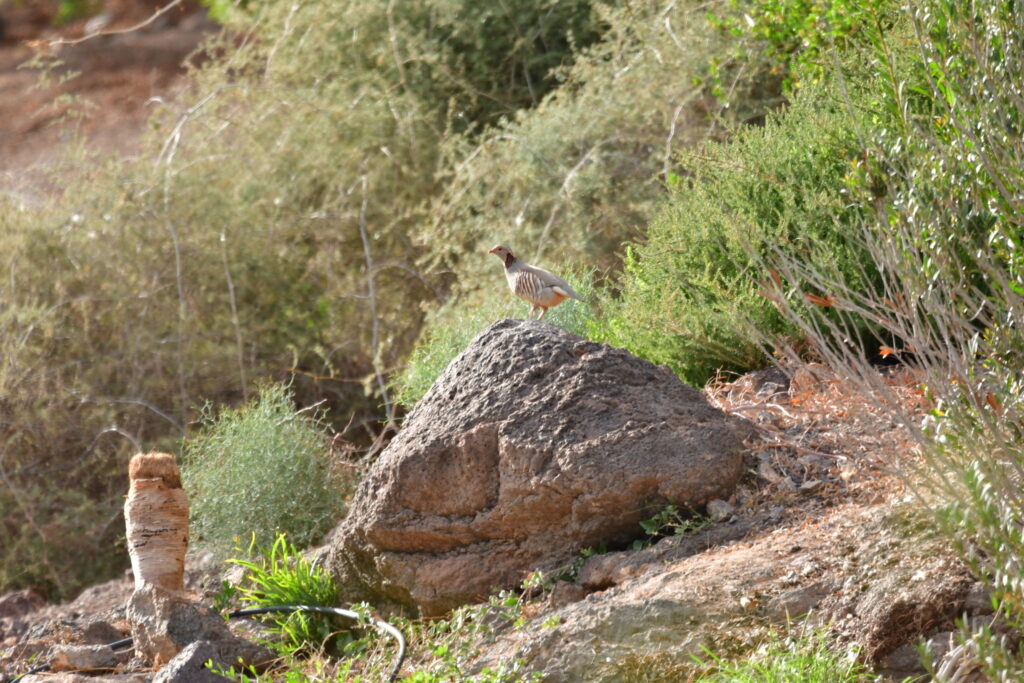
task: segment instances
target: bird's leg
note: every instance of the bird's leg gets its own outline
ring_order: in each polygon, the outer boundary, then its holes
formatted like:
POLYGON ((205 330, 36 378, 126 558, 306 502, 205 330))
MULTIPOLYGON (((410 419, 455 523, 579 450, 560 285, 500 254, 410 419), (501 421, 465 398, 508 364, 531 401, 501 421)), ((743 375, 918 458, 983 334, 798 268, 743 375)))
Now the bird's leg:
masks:
POLYGON ((526 319, 532 319, 533 313, 539 308, 536 304, 532 304, 531 308, 526 317, 526 319))
POLYGON ((538 320, 542 319, 546 313, 548 309, 545 307, 541 307, 541 312, 540 316, 536 319, 538 320))

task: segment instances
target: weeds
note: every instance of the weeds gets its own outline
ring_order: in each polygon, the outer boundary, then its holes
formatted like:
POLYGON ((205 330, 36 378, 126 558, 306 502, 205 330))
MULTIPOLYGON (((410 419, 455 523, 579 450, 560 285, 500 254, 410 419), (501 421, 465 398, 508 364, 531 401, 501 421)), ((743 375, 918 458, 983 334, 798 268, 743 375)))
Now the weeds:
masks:
POLYGON ((237 410, 225 409, 215 416, 210 407, 203 415, 203 429, 186 443, 183 467, 183 481, 191 501, 191 527, 196 544, 224 555, 241 539, 252 537, 256 547, 269 547, 281 533, 287 533, 294 544, 307 545, 331 527, 342 515, 353 481, 342 476, 331 462, 326 429, 317 410, 297 410, 293 407, 289 388, 267 383, 253 401, 237 410))
MULTIPOLYGON (((446 619, 421 621, 397 617, 390 622, 405 635, 410 652, 402 680, 424 683, 471 680, 483 683, 505 683, 542 680, 540 673, 525 674, 523 661, 502 662, 490 667, 475 666, 475 660, 484 645, 492 641, 502 630, 522 628, 526 621, 524 610, 528 595, 544 584, 544 576, 536 572, 524 582, 521 592, 503 591, 494 595, 484 604, 463 607, 453 611, 446 619)), ((374 682, 386 679, 392 663, 391 656, 381 639, 368 635, 364 620, 353 630, 339 630, 329 618, 315 614, 302 617, 300 611, 287 616, 271 615, 272 633, 281 637, 274 645, 283 654, 280 665, 265 674, 233 669, 217 672, 238 681, 287 681, 297 683, 309 681, 374 682)), ((281 536, 270 548, 250 547, 246 554, 250 559, 230 560, 248 570, 240 585, 226 587, 221 603, 234 602, 256 607, 286 604, 336 605, 336 589, 329 576, 306 560, 301 553, 281 536)), ((542 628, 557 628, 557 619, 548 619, 542 628)), ((353 608, 369 617, 369 608, 363 605, 353 608)))
POLYGON ((656 542, 660 537, 669 536, 683 536, 692 535, 700 532, 711 524, 711 519, 692 511, 682 511, 675 505, 666 505, 658 514, 639 523, 646 534, 646 538, 635 540, 631 546, 633 550, 639 550, 647 547, 656 542))
MULTIPOLYGON (((320 566, 313 566, 298 549, 287 540, 285 534, 279 534, 270 548, 257 548, 255 534, 242 556, 253 559, 232 558, 227 562, 243 567, 246 571, 242 582, 232 588, 230 598, 247 607, 265 607, 287 605, 338 606, 338 591, 329 574, 320 566)), ((332 638, 338 636, 329 616, 298 611, 285 615, 272 615, 268 617, 273 626, 270 632, 282 638, 281 647, 288 652, 310 647, 325 647, 332 638)))
POLYGON ((857 651, 852 651, 841 656, 830 649, 823 631, 802 636, 790 632, 786 634, 773 633, 766 643, 750 656, 739 660, 730 661, 718 656, 710 649, 704 648, 704 657, 693 656, 694 663, 706 672, 695 679, 695 683, 866 683, 883 679, 872 674, 857 660, 857 651))

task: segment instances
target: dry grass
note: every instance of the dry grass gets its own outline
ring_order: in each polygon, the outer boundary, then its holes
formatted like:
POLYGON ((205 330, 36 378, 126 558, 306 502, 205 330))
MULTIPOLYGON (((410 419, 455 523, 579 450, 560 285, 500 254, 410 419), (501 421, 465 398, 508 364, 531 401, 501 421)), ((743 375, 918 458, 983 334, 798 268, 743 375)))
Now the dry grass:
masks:
MULTIPOLYGON (((705 393, 713 405, 750 423, 752 432, 746 443, 751 454, 749 466, 756 475, 756 482, 745 481, 737 497, 743 506, 758 507, 764 504, 790 504, 800 499, 827 505, 845 503, 871 504, 907 496, 906 479, 921 457, 920 447, 909 430, 891 420, 891 411, 863 393, 853 381, 818 363, 790 364, 742 376, 729 383, 721 375, 706 387, 705 393)), ((923 416, 929 405, 914 370, 897 366, 878 369, 880 378, 910 413, 923 416)))

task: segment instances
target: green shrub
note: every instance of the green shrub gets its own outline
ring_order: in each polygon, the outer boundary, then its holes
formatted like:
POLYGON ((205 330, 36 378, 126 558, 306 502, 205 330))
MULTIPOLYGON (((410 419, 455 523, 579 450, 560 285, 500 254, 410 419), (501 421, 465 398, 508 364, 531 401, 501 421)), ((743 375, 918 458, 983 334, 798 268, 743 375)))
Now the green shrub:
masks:
POLYGON ((644 241, 627 250, 620 301, 607 313, 607 337, 652 362, 668 364, 685 381, 701 386, 719 369, 743 371, 763 365, 767 360, 755 331, 783 335, 794 334, 798 329, 783 317, 766 294, 773 277, 770 269, 760 268, 749 253, 765 255, 777 250, 803 261, 826 264, 858 282, 868 282, 874 275, 861 269, 865 256, 848 234, 863 219, 864 209, 850 202, 844 191, 844 180, 861 154, 857 128, 874 115, 856 92, 857 120, 851 120, 839 87, 825 84, 800 89, 787 110, 771 117, 764 127, 739 129, 730 142, 708 144, 698 153, 682 155, 690 173, 677 181, 672 194, 650 226, 644 241))
POLYGON ((270 547, 280 533, 287 533, 296 545, 305 546, 315 541, 342 517, 345 500, 351 492, 352 481, 340 476, 330 461, 330 447, 320 412, 293 409, 290 390, 280 385, 264 385, 259 397, 239 409, 224 409, 216 416, 209 406, 202 417, 203 428, 185 443, 183 482, 190 499, 192 536, 195 543, 223 555, 244 539, 252 537, 255 546, 270 547))
POLYGON ((799 88, 799 80, 793 80, 797 71, 801 72, 801 77, 815 82, 831 70, 834 47, 841 49, 858 45, 871 44, 878 31, 890 25, 897 8, 892 0, 783 0, 753 0, 747 3, 742 17, 728 16, 717 18, 722 28, 735 36, 749 36, 762 40, 768 56, 786 75, 787 85, 799 88))
MULTIPOLYGON (((908 9, 909 27, 892 41, 879 41, 872 62, 876 96, 889 116, 865 136, 865 158, 847 185, 852 200, 870 209, 854 232, 881 278, 877 286, 867 288, 824 264, 775 257, 765 266, 777 268, 788 288, 828 292, 839 315, 826 317, 811 309, 797 309, 786 296, 776 297, 791 322, 798 326, 824 360, 859 379, 861 386, 919 440, 926 457, 910 479, 935 510, 939 524, 977 576, 988 585, 1003 621, 1018 628, 1024 625, 1024 539, 1021 534, 1022 482, 1024 463, 1024 331, 1019 313, 1024 305, 1024 287, 1021 283, 1024 180, 1022 169, 1024 106, 1017 90, 1024 77, 1024 45, 1018 8, 1006 3, 966 4, 929 0, 908 9), (931 410, 925 420, 840 340, 867 319, 895 340, 890 351, 911 367, 931 410), (900 42, 913 46, 912 59, 900 53, 900 42), (909 77, 900 73, 907 62, 913 66, 909 77)), ((1022 652, 987 630, 963 631, 966 649, 993 680, 1020 680, 1024 672, 1022 652)))
POLYGON ((755 49, 746 55, 746 61, 724 70, 734 95, 728 104, 712 95, 706 83, 710 60, 732 54, 736 39, 721 34, 707 19, 707 10, 731 11, 724 0, 709 4, 688 0, 663 6, 654 3, 617 7, 599 5, 601 20, 607 26, 602 40, 588 47, 560 74, 564 82, 535 108, 524 111, 477 137, 452 136, 442 148, 455 162, 424 224, 422 241, 431 246, 427 262, 453 269, 465 293, 491 269, 476 257, 495 243, 509 243, 535 260, 557 253, 562 260, 579 262, 604 270, 617 264, 616 252, 625 238, 636 236, 663 194, 663 185, 676 169, 674 153, 708 137, 723 135, 722 122, 756 119, 780 102, 777 80, 768 75, 755 49))

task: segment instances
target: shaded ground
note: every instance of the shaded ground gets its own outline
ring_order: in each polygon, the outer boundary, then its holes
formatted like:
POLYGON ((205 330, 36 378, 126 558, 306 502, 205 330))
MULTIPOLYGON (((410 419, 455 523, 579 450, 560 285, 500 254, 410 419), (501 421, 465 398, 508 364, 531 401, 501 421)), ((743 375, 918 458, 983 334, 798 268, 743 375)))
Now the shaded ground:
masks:
POLYGON ((0 0, 0 189, 28 199, 50 188, 47 179, 73 135, 71 127, 58 125, 67 120, 69 113, 84 112, 78 127, 88 150, 128 156, 133 153, 157 98, 168 101, 184 84, 185 63, 198 60, 194 53, 205 36, 217 29, 195 2, 182 3, 135 32, 112 35, 99 34, 131 27, 149 19, 162 4, 140 0, 104 0, 101 11, 55 28, 58 0, 0 0), (35 56, 55 57, 64 64, 55 73, 63 82, 40 88, 38 71, 24 65, 35 56), (72 109, 67 95, 78 97, 78 103, 72 109))

